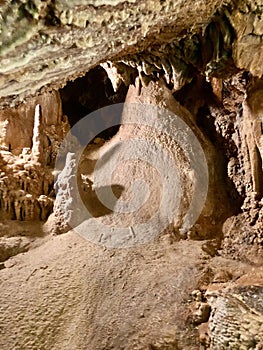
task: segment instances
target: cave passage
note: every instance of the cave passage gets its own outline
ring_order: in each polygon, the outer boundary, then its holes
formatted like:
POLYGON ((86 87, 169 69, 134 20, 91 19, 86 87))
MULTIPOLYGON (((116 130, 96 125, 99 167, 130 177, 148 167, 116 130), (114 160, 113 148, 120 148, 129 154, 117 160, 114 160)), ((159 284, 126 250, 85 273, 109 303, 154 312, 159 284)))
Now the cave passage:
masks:
MULTIPOLYGON (((98 66, 86 73, 86 75, 72 82, 68 82, 66 86, 60 90, 63 112, 68 118, 71 128, 80 120, 93 112, 113 104, 124 103, 128 88, 123 82, 115 93, 113 89, 112 84, 105 70, 100 66, 98 66)), ((97 137, 107 140, 116 134, 120 126, 107 127, 111 124, 102 110, 97 113, 95 123, 101 123, 101 125, 105 126, 104 131, 97 135, 92 135, 91 139, 93 140, 97 137)), ((120 123, 121 114, 118 118, 120 123)), ((92 133, 92 130, 87 131, 92 133)))

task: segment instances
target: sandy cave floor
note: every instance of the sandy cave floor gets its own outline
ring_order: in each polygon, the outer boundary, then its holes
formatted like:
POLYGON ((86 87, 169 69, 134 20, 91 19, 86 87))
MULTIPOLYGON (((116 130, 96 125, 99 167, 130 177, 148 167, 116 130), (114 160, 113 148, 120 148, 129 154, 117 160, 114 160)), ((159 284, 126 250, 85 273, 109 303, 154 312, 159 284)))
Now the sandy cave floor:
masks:
POLYGON ((167 344, 167 350, 171 344, 184 344, 185 349, 197 349, 197 328, 189 323, 189 309, 192 303, 191 292, 197 288, 205 287, 220 269, 228 269, 235 280, 252 269, 249 265, 218 257, 211 258, 201 249, 204 242, 192 241, 173 242, 172 237, 167 235, 147 245, 130 249, 107 249, 90 243, 71 230, 65 235, 49 237, 43 245, 9 259, 5 262, 6 267, 0 271, 0 319, 1 329, 0 346, 1 350, 20 349, 80 349, 91 350, 114 349, 150 349, 150 344, 167 344))

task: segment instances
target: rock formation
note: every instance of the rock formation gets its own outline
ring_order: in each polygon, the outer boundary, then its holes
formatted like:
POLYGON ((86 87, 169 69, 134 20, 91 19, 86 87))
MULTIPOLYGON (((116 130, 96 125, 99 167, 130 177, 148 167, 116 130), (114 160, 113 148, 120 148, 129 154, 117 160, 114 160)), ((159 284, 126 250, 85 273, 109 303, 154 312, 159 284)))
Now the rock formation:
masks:
POLYGON ((210 344, 210 348, 215 349, 228 349, 226 348, 235 349, 261 349, 263 345, 262 340, 263 311, 262 306, 262 302, 263 290, 261 286, 235 286, 235 288, 230 288, 220 291, 211 291, 206 293, 212 306, 211 317, 209 324, 210 344))
POLYGON ((1 165, 0 214, 3 219, 24 220, 28 221, 37 220, 46 220, 53 208, 54 194, 53 185, 54 181, 53 172, 57 148, 65 135, 69 127, 66 119, 62 121, 62 113, 60 97, 58 93, 54 92, 33 99, 30 104, 22 106, 18 109, 11 108, 3 110, 0 117, 4 126, 1 136, 1 165))
POLYGON ((0 294, 0 348, 4 350, 14 349, 133 350, 221 350, 228 349, 261 350, 263 346, 262 312, 263 194, 263 48, 263 0, 209 0, 187 1, 147 0, 143 1, 123 0, 66 1, 0 0, 0 294), (100 108, 125 101, 121 108, 123 125, 119 127, 120 119, 100 108), (198 143, 189 142, 189 134, 181 127, 173 127, 176 115, 189 127, 198 143), (165 109, 168 115, 151 114, 144 105, 165 109), (82 117, 97 110, 87 125, 81 123, 82 117), (106 165, 116 165, 116 153, 123 162, 114 171, 106 165), (195 185, 208 182, 207 191, 196 191, 195 185), (138 197, 144 203, 139 211, 124 211, 136 208, 138 197), (145 140, 140 145, 141 155, 133 142, 139 139, 145 140), (153 115, 153 126, 162 125, 158 131, 147 124, 153 115), (157 217, 149 230, 143 223, 157 217), (176 215, 169 208, 175 201, 178 205, 176 215), (166 158, 168 153, 176 166, 176 172, 166 158), (196 195, 203 210, 192 204, 196 195), (141 106, 131 112, 129 108, 134 102, 141 106), (123 237, 116 236, 117 225, 124 233, 123 237), (202 162, 204 154, 206 160, 208 179, 202 162), (89 242, 77 236, 76 232, 87 238, 89 242), (150 167, 157 162, 162 168, 150 167), (126 151, 133 156, 126 160, 126 151), (137 229, 143 225, 142 235, 137 229), (199 144, 203 152, 197 152, 199 144))

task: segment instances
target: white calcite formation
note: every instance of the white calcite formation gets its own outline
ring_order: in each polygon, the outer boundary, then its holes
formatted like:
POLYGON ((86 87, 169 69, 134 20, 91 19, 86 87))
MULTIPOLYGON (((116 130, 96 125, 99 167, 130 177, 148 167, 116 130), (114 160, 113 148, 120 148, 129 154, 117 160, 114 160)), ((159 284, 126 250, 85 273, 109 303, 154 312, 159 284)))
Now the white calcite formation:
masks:
POLYGON ((7 109, 0 112, 0 166, 1 170, 0 177, 0 217, 4 219, 23 220, 27 221, 36 220, 46 220, 53 209, 54 193, 53 186, 54 178, 52 174, 57 150, 61 141, 69 129, 67 118, 62 118, 62 110, 60 97, 58 92, 52 92, 37 97, 31 100, 29 104, 23 105, 16 109, 7 109))
POLYGON ((44 141, 42 117, 41 106, 38 104, 35 109, 34 121, 34 125, 32 143, 32 149, 31 154, 32 152, 32 158, 35 162, 39 162, 40 164, 43 159, 44 151, 44 141))
POLYGON ((76 225, 72 224, 78 222, 78 198, 74 184, 76 180, 77 172, 77 162, 75 153, 68 152, 66 156, 65 166, 61 172, 58 176, 55 183, 56 195, 56 200, 54 206, 54 229, 53 233, 62 233, 66 232, 76 225))

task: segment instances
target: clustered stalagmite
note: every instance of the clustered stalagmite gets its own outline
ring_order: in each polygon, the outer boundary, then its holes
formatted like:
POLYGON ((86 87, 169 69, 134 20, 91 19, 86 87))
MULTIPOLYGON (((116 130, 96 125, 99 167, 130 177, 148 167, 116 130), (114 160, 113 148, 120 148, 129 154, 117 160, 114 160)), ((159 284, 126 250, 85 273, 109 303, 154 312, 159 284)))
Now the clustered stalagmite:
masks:
MULTIPOLYGON (((68 123, 66 118, 62 118, 61 106, 60 98, 58 93, 52 93, 42 97, 42 106, 39 104, 34 104, 34 99, 29 107, 29 113, 32 118, 32 129, 27 131, 27 139, 31 139, 31 147, 24 147, 28 141, 24 139, 16 140, 19 144, 12 144, 7 132, 2 132, 0 142, 1 149, 0 158, 1 169, 0 180, 0 211, 2 219, 8 219, 26 221, 40 220, 45 221, 53 210, 53 204, 55 195, 53 187, 54 181, 53 171, 57 149, 61 140, 68 129, 68 123), (58 111, 52 111, 53 106, 58 107, 58 111), (45 100, 50 105, 45 105, 45 100)), ((11 121, 10 125, 12 125, 12 111, 5 121, 4 123, 11 121)))

